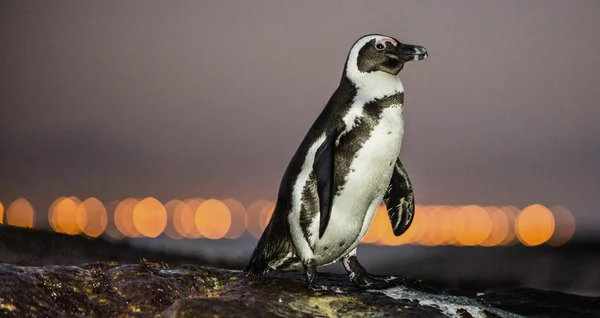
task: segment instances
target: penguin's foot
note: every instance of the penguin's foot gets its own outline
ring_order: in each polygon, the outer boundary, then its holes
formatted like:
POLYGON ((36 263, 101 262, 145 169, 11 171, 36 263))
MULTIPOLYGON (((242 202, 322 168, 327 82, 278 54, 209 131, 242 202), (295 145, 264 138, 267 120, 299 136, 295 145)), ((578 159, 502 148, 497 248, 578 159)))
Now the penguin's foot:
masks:
POLYGON ((360 264, 355 256, 343 257, 343 264, 348 273, 348 275, 351 281, 360 287, 367 288, 381 288, 390 287, 389 282, 399 279, 399 278, 392 276, 377 276, 369 274, 364 267, 360 264))
POLYGON ((316 266, 313 259, 303 263, 304 268, 307 281, 309 286, 309 290, 316 292, 325 292, 329 293, 338 294, 345 293, 338 287, 331 287, 317 284, 317 275, 316 266))
POLYGON ((312 259, 305 262, 303 262, 303 265, 305 272, 306 279, 310 289, 314 291, 320 291, 324 290, 325 286, 320 286, 316 284, 317 280, 317 275, 316 266, 313 259, 312 261, 312 259))
POLYGON ((368 288, 379 289, 388 288, 393 286, 392 280, 386 277, 379 277, 371 275, 367 273, 362 273, 364 274, 349 275, 352 282, 359 287, 364 288, 368 288))

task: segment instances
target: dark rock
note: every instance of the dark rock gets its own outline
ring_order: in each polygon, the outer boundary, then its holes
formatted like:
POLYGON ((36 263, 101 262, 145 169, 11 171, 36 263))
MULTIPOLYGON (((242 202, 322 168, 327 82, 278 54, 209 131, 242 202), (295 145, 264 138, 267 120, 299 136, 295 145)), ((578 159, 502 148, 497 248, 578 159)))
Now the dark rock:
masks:
POLYGON ((154 263, 143 260, 138 264, 123 264, 111 262, 99 262, 76 266, 54 266, 30 267, 0 264, 0 317, 111 317, 118 316, 207 317, 396 317, 516 317, 520 315, 546 317, 597 317, 600 313, 600 299, 530 289, 480 295, 467 293, 443 292, 427 287, 416 281, 400 279, 390 284, 389 288, 376 290, 360 290, 351 285, 345 275, 322 273, 318 282, 337 291, 313 292, 309 291, 301 273, 274 273, 258 278, 240 277, 240 272, 192 265, 170 266, 164 263, 154 263))
POLYGON ((142 258, 174 264, 190 263, 214 266, 222 268, 242 267, 241 262, 233 263, 229 260, 223 259, 204 259, 198 256, 194 257, 162 252, 142 250, 134 247, 126 240, 118 241, 110 241, 102 237, 92 238, 81 235, 69 235, 51 232, 39 229, 29 229, 10 226, 0 225, 0 262, 28 266, 53 265, 65 265, 80 264, 90 262, 110 260, 122 262, 137 262, 142 258))
POLYGON ((493 306, 497 306, 529 316, 560 317, 600 317, 600 297, 585 297, 557 292, 544 291, 527 288, 523 288, 509 291, 483 295, 480 299, 493 306))

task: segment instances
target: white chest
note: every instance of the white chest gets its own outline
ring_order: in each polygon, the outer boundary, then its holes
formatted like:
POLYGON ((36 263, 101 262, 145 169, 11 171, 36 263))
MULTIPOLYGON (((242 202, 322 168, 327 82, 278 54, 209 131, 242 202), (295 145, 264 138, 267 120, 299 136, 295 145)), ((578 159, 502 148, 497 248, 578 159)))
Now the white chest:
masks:
POLYGON ((314 243, 315 256, 319 263, 327 263, 337 259, 356 247, 368 229, 377 207, 380 203, 389 183, 401 146, 404 129, 404 125, 401 105, 395 105, 384 109, 381 118, 353 159, 343 188, 334 198, 331 213, 331 217, 323 237, 314 243))

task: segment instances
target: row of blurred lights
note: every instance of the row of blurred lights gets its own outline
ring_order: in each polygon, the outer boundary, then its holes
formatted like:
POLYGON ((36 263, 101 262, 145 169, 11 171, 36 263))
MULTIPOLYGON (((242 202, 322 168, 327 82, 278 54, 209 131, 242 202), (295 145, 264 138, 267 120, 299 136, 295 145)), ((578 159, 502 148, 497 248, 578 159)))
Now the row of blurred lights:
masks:
MULTIPOLYGON (((164 235, 173 239, 189 238, 236 239, 243 235, 246 231, 256 238, 260 236, 269 221, 276 203, 265 200, 257 200, 246 207, 233 198, 224 200, 193 198, 182 201, 172 200, 164 204, 154 198, 128 198, 121 201, 113 201, 105 205, 94 197, 81 201, 75 197, 60 197, 53 202, 48 211, 48 221, 54 231, 73 235, 82 234, 92 237, 107 235, 115 239, 143 237, 153 238, 164 235)), ((519 242, 530 247, 546 243, 552 246, 562 245, 570 240, 575 231, 575 221, 570 211, 562 206, 556 206, 549 209, 539 204, 533 204, 521 210, 513 206, 498 207, 469 205, 465 206, 433 206, 417 205, 413 222, 407 231, 399 237, 394 236, 385 206, 380 206, 367 233, 361 242, 369 244, 394 245, 412 244, 429 246, 448 245, 471 246, 489 246, 510 245, 519 242)), ((6 223, 13 226, 35 227, 35 210, 24 197, 11 202, 6 211, 6 223)), ((4 206, 0 202, 0 224, 4 222, 4 206)))

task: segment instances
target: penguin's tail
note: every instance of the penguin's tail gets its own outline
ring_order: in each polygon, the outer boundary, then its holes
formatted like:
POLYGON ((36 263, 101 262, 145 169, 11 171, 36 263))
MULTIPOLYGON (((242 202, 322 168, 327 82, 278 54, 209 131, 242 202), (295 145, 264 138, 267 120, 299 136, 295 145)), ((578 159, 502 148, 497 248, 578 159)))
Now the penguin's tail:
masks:
POLYGON ((284 216, 283 222, 278 222, 281 214, 274 211, 273 216, 262 235, 252 255, 248 264, 242 273, 246 276, 261 276, 272 270, 277 270, 294 249, 291 241, 289 238, 289 226, 284 216))
POLYGON ((258 255, 257 251, 255 250, 248 264, 243 271, 243 275, 250 277, 256 277, 261 276, 265 274, 269 271, 268 263, 264 261, 262 257, 258 255))

